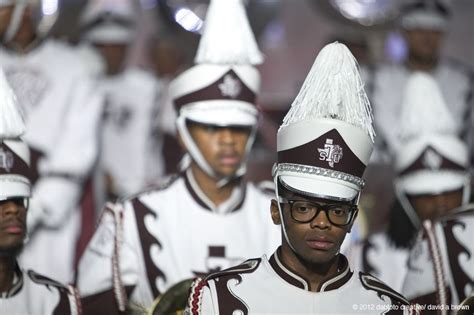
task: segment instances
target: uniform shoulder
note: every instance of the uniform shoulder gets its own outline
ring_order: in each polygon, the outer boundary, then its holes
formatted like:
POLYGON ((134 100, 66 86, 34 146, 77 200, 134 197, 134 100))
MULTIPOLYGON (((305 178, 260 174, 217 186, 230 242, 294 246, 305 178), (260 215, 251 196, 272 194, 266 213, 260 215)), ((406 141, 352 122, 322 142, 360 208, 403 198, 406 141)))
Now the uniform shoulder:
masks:
POLYGON ((258 268, 262 260, 262 258, 252 258, 254 259, 249 259, 240 264, 230 268, 216 272, 212 273, 206 277, 206 281, 214 280, 225 277, 231 277, 237 275, 243 274, 252 273, 258 268))
POLYGON ((391 62, 387 63, 382 63, 375 66, 373 71, 374 71, 376 75, 389 75, 395 71, 401 71, 405 68, 402 65, 394 62, 391 62))
MULTIPOLYGON (((259 266, 262 260, 260 257, 256 259, 250 259, 245 261, 239 265, 217 272, 211 274, 203 280, 199 278, 192 283, 189 296, 187 303, 187 308, 188 314, 200 314, 205 311, 200 308, 202 307, 204 288, 212 291, 210 282, 214 282, 216 284, 215 289, 217 294, 227 294, 220 291, 227 291, 228 289, 225 284, 227 280, 236 279, 240 283, 242 279, 240 275, 254 272, 259 266), (225 285, 218 285, 223 283, 225 285)), ((235 299, 237 303, 245 309, 246 309, 245 305, 241 304, 240 299, 235 299)), ((229 301, 225 302, 229 304, 229 301)))
POLYGON ((33 282, 40 285, 43 285, 49 288, 49 287, 53 287, 62 291, 64 291, 69 292, 69 291, 68 287, 57 281, 49 278, 36 272, 32 270, 28 270, 26 273, 29 279, 33 282))
POLYGON ((71 285, 66 286, 58 282, 40 274, 39 274, 32 270, 27 270, 27 276, 32 282, 41 286, 45 286, 50 292, 52 289, 56 289, 60 296, 59 301, 55 309, 54 314, 80 314, 82 309, 78 290, 71 285))
POLYGON ((155 90, 158 86, 158 81, 156 77, 153 73, 145 69, 137 67, 131 67, 126 70, 125 75, 125 79, 127 83, 138 89, 143 90, 151 91, 155 90))
POLYGON ((140 198, 141 197, 147 196, 151 194, 169 189, 173 184, 177 182, 177 181, 181 176, 181 174, 173 174, 162 178, 148 187, 139 192, 123 197, 119 199, 119 202, 123 203, 129 201, 140 198))
POLYGON ((390 287, 382 281, 376 277, 364 272, 359 272, 359 279, 362 285, 366 290, 371 291, 375 291, 379 297, 386 296, 391 300, 392 304, 403 305, 410 305, 409 301, 402 295, 390 287))
POLYGON ((275 196, 275 186, 274 182, 268 180, 264 180, 259 182, 253 183, 258 192, 263 193, 263 194, 268 196, 271 197, 275 196))

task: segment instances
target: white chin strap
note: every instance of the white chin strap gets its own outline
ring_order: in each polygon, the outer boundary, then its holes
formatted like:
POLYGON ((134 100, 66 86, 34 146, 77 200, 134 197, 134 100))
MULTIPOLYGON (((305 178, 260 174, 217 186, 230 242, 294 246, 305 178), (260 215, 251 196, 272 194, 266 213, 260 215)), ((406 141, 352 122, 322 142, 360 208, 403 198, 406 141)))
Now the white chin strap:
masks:
POLYGON ((471 195, 471 182, 470 175, 466 176, 465 182, 463 186, 463 192, 462 201, 462 205, 465 205, 469 203, 471 195))
POLYGON ((291 243, 287 235, 283 213, 280 202, 279 192, 278 185, 278 174, 275 174, 274 177, 275 191, 276 199, 280 216, 281 220, 281 225, 283 232, 285 238, 287 243, 290 247, 292 250, 292 251, 296 253, 296 251, 294 247, 291 243))
POLYGON ((403 190, 402 188, 399 180, 395 180, 394 182, 395 192, 396 196, 400 202, 403 209, 416 229, 421 229, 422 225, 421 221, 412 205, 408 199, 406 194, 403 190))
POLYGON ((17 33, 21 23, 23 16, 24 11, 27 5, 27 3, 25 2, 21 2, 14 5, 14 9, 11 17, 9 25, 5 33, 4 38, 4 43, 8 43, 9 42, 14 38, 17 33))
POLYGON ((180 171, 188 168, 191 162, 191 159, 195 161, 198 165, 205 173, 214 178, 219 179, 217 186, 222 187, 234 179, 245 175, 248 156, 256 136, 257 127, 253 126, 246 145, 245 152, 245 158, 236 172, 233 176, 223 177, 216 173, 204 158, 189 132, 186 123, 186 116, 180 115, 176 122, 178 131, 188 152, 184 156, 180 163, 180 171))

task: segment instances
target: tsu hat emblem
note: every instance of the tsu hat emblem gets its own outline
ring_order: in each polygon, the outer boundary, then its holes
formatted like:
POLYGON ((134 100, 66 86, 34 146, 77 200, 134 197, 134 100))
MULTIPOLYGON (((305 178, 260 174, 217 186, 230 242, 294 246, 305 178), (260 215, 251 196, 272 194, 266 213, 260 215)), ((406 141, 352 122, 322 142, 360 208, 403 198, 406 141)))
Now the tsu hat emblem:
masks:
POLYGON ((333 144, 333 139, 332 139, 327 138, 324 147, 324 149, 318 148, 319 156, 319 160, 323 161, 327 161, 330 167, 334 168, 334 163, 339 163, 343 156, 343 149, 340 145, 333 144))
POLYGON ((6 152, 2 149, 0 147, 0 168, 1 168, 5 169, 8 173, 12 169, 14 161, 13 154, 10 152, 6 152))
POLYGON ((231 98, 236 98, 239 94, 241 91, 242 87, 240 81, 232 77, 232 75, 228 74, 224 76, 223 83, 222 83, 218 85, 219 89, 221 92, 222 96, 227 96, 231 98))

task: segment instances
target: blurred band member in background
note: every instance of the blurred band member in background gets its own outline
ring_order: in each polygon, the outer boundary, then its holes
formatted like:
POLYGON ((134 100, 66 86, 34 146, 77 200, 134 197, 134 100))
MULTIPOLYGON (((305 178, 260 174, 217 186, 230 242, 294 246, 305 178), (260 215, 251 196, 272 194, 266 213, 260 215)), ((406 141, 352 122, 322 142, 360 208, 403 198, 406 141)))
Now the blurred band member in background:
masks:
POLYGON ((140 17, 139 10, 132 2, 101 1, 103 2, 91 2, 86 8, 81 18, 81 42, 93 46, 102 57, 105 67, 105 73, 99 78, 97 88, 104 96, 105 108, 99 171, 103 175, 109 200, 118 197, 124 197, 138 192, 156 181, 163 175, 164 165, 161 152, 161 141, 152 128, 155 117, 158 113, 158 99, 160 88, 157 79, 150 73, 136 67, 127 66, 127 57, 138 33, 137 24, 140 17))
POLYGON ((4 69, 8 81, 17 95, 21 109, 25 115, 27 128, 25 140, 31 150, 32 164, 32 173, 31 180, 34 198, 29 211, 28 220, 30 239, 20 258, 23 265, 63 282, 72 281, 73 267, 77 238, 81 223, 79 202, 84 192, 84 182, 97 158, 98 146, 98 131, 102 108, 99 97, 93 93, 92 78, 94 74, 78 58, 72 47, 62 42, 47 37, 47 32, 39 28, 36 12, 41 9, 41 1, 13 0, 1 0, 0 5, 1 15, 0 30, 4 30, 0 47, 0 64, 4 69))
POLYGON ((408 46, 408 55, 404 63, 385 65, 378 68, 373 79, 373 89, 372 101, 374 108, 376 130, 380 139, 381 146, 375 150, 381 152, 380 159, 391 160, 400 144, 397 133, 400 123, 402 104, 403 91, 410 76, 413 72, 420 71, 430 74, 438 84, 449 111, 456 123, 456 135, 468 142, 474 140, 473 116, 474 101, 473 97, 474 77, 468 66, 447 58, 442 58, 441 51, 443 40, 448 30, 451 14, 449 5, 442 0, 415 0, 401 7, 400 27, 408 46))
POLYGON ((82 314, 78 292, 71 286, 65 286, 31 270, 25 271, 18 262, 16 257, 20 254, 27 237, 27 217, 31 195, 31 186, 29 178, 30 151, 28 147, 21 138, 25 130, 23 120, 17 107, 15 96, 7 82, 2 70, 0 68, 0 309, 2 314, 32 314, 45 315, 60 314, 73 315, 82 314))
POLYGON ((277 227, 271 224, 267 209, 272 196, 243 178, 246 172, 246 162, 255 136, 258 117, 258 110, 255 103, 259 87, 260 76, 254 65, 262 62, 262 57, 248 23, 244 7, 240 0, 213 0, 210 5, 206 19, 206 25, 196 58, 196 65, 181 74, 171 85, 171 92, 177 112, 176 122, 181 144, 187 153, 182 162, 182 171, 158 187, 107 207, 98 228, 79 265, 77 282, 84 299, 84 310, 113 314, 132 308, 146 309, 170 287, 184 280, 226 268, 239 263, 249 256, 273 252, 279 242, 280 236, 277 227), (103 270, 99 275, 95 270, 103 270))
POLYGON ((404 94, 400 127, 398 131, 400 145, 396 153, 394 166, 398 174, 394 183, 397 199, 390 212, 386 231, 370 235, 359 253, 361 269, 374 274, 397 290, 402 290, 403 280, 408 268, 407 262, 409 252, 415 242, 417 233, 421 229, 423 220, 434 220, 467 203, 470 195, 469 164, 467 147, 457 136, 457 126, 447 107, 440 89, 434 78, 424 72, 414 72, 408 81, 404 94))

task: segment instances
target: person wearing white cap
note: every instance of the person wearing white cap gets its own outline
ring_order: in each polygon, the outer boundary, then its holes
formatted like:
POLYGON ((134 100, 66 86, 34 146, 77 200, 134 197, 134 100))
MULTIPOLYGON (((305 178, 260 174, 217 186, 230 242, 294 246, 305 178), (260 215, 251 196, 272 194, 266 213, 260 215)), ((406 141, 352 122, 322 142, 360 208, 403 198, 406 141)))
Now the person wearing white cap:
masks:
POLYGON ((354 58, 345 45, 336 42, 325 46, 319 54, 290 110, 285 117, 277 135, 278 160, 273 171, 277 197, 271 202, 271 216, 274 223, 281 226, 282 244, 272 256, 248 260, 240 265, 211 275, 204 280, 194 282, 188 304, 189 314, 313 314, 324 313, 379 314, 385 311, 409 312, 410 308, 406 299, 376 278, 368 274, 352 271, 346 257, 338 251, 357 215, 357 205, 364 182, 362 175, 371 155, 374 138, 371 110, 354 58))
POLYGON ((433 79, 425 74, 419 73, 413 75, 407 88, 406 102, 402 116, 404 123, 401 132, 402 140, 404 144, 397 153, 395 166, 399 173, 398 178, 395 184, 398 197, 409 221, 405 228, 408 235, 413 235, 410 230, 421 232, 416 239, 416 243, 411 250, 403 291, 411 301, 432 305, 457 305, 472 294, 473 290, 474 272, 472 236, 474 232, 474 204, 468 204, 471 186, 470 182, 468 152, 467 145, 456 136, 455 123, 445 105, 442 96, 433 79), (421 116, 424 124, 419 123, 421 116))
POLYGON ((373 105, 375 120, 375 126, 381 145, 376 148, 380 158, 391 160, 400 143, 397 133, 398 127, 401 121, 401 111, 402 93, 410 75, 416 71, 421 71, 431 74, 438 84, 447 106, 456 123, 456 134, 472 146, 474 138, 474 110, 474 100, 472 96, 474 87, 474 75, 468 66, 464 65, 458 61, 442 56, 441 51, 443 40, 448 31, 451 15, 450 5, 446 1, 438 0, 409 0, 402 3, 399 26, 408 45, 408 55, 406 60, 402 63, 385 64, 377 68, 372 79, 373 83, 373 89, 371 99, 373 105))
POLYGON ((9 25, 8 34, 4 34, 0 46, 0 64, 3 68, 7 79, 17 96, 19 105, 24 113, 27 127, 25 139, 32 153, 32 183, 36 202, 41 206, 30 209, 28 217, 30 239, 20 257, 23 265, 63 282, 72 281, 73 260, 75 253, 77 235, 80 227, 80 212, 76 209, 83 192, 83 183, 97 156, 98 141, 97 136, 102 108, 91 83, 93 74, 77 57, 73 49, 65 43, 49 38, 35 24, 34 9, 41 8, 39 1, 1 0, 0 7, 3 13, 2 22, 9 25), (58 249, 51 252, 50 248, 58 249))
POLYGON ((27 237, 27 212, 30 211, 31 188, 29 168, 30 160, 29 148, 21 138, 25 130, 23 120, 18 110, 14 94, 7 82, 2 70, 0 68, 0 309, 2 314, 42 314, 46 315, 59 314, 80 314, 80 302, 77 290, 71 286, 66 286, 32 271, 23 269, 17 260, 27 237))
POLYGON ((423 226, 423 220, 434 220, 467 203, 470 195, 470 185, 468 153, 467 146, 456 136, 456 124, 447 107, 437 83, 432 76, 423 72, 414 72, 409 79, 404 93, 401 118, 401 125, 398 131, 400 145, 396 151, 394 167, 398 174, 394 182, 397 199, 389 214, 389 221, 386 231, 371 235, 366 242, 360 254, 361 261, 359 262, 364 270, 372 273, 379 277, 397 290, 402 290, 404 278, 411 264, 407 265, 408 255, 415 242, 417 233, 423 226))
POLYGON ((105 64, 105 73, 98 78, 97 87, 104 96, 105 102, 105 112, 101 142, 100 171, 105 180, 108 198, 124 197, 137 193, 157 181, 164 171, 164 161, 160 153, 162 140, 159 133, 154 130, 154 119, 159 109, 158 98, 160 91, 160 81, 150 73, 136 67, 126 66, 127 57, 138 34, 137 25, 140 18, 138 8, 134 7, 132 1, 104 1, 89 3, 80 19, 82 45, 90 45, 100 54, 105 64))
POLYGON ((209 7, 195 65, 174 80, 171 91, 177 111, 177 127, 183 146, 188 152, 182 164, 184 170, 161 186, 107 207, 98 228, 79 265, 77 283, 84 298, 84 309, 112 306, 107 312, 123 311, 128 307, 150 308, 154 299, 159 298, 172 286, 183 280, 226 268, 242 261, 248 256, 274 252, 280 239, 279 229, 271 223, 265 211, 271 200, 271 195, 243 179, 246 161, 254 137, 258 115, 255 99, 259 86, 259 74, 253 65, 262 61, 262 57, 248 23, 243 4, 240 0, 212 0, 209 7))

